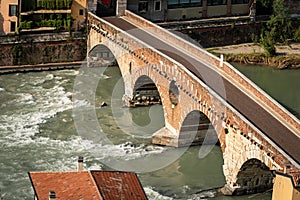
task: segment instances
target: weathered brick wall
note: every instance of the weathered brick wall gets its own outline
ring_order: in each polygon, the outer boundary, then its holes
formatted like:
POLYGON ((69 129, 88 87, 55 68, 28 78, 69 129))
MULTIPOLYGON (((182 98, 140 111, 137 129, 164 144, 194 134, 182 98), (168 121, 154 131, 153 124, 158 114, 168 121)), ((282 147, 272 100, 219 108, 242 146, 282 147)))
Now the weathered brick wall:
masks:
POLYGON ((200 49, 180 38, 171 34, 167 31, 144 19, 129 12, 126 12, 126 16, 131 20, 139 24, 150 28, 147 30, 151 31, 174 44, 176 44, 192 54, 216 67, 225 73, 230 78, 245 87, 245 91, 253 94, 257 99, 261 101, 272 109, 273 109, 275 113, 278 113, 278 116, 281 117, 294 127, 300 133, 300 124, 298 120, 287 111, 280 104, 275 101, 268 95, 255 85, 247 78, 244 76, 237 70, 228 63, 223 64, 220 68, 220 59, 204 50, 200 49))
POLYGON ((68 36, 62 35, 52 34, 48 34, 43 36, 39 35, 20 36, 4 37, 0 38, 0 66, 23 65, 31 64, 52 63, 62 62, 81 61, 85 59, 86 55, 86 39, 81 37, 82 38, 72 38, 68 36))
MULTIPOLYGON (((265 136, 250 122, 224 100, 190 72, 185 67, 156 50, 137 40, 126 33, 121 33, 118 29, 111 26, 106 22, 90 14, 89 19, 91 26, 89 45, 88 50, 101 43, 111 49, 117 60, 125 83, 125 95, 127 86, 132 93, 136 81, 142 76, 148 76, 156 86, 162 101, 165 120, 165 126, 161 132, 170 134, 154 135, 155 141, 162 145, 168 145, 179 146, 179 136, 181 127, 186 117, 192 112, 196 110, 200 111, 206 115, 214 127, 218 135, 224 159, 223 171, 226 177, 227 186, 234 190, 243 187, 243 192, 252 191, 250 184, 248 189, 243 185, 237 183, 239 173, 243 165, 250 159, 256 159, 261 161, 269 169, 284 172, 286 165, 289 165, 291 171, 300 171, 287 158, 273 142, 265 136), (170 83, 174 80, 176 80, 175 84, 179 91, 179 99, 178 104, 174 106, 170 98, 169 89, 170 83), (128 66, 131 61, 133 63, 131 70, 128 66), (170 131, 165 132, 166 128, 170 131)), ((268 103, 277 104, 267 97, 257 88, 229 65, 227 64, 220 65, 221 61, 216 57, 204 51, 195 48, 182 40, 171 35, 161 30, 160 36, 165 36, 176 42, 192 54, 202 59, 220 69, 220 73, 222 73, 232 76, 233 81, 242 81, 246 88, 259 98, 265 99, 268 103)), ((264 180, 261 178, 259 187, 263 185, 264 180)), ((253 179, 254 184, 258 181, 253 179)))

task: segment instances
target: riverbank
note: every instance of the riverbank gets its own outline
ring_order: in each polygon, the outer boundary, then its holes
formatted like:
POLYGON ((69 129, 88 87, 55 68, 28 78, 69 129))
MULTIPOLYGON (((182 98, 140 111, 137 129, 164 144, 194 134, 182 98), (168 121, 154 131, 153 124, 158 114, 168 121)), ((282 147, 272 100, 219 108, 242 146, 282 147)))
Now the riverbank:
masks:
POLYGON ((248 44, 233 45, 218 47, 211 48, 205 49, 208 51, 218 56, 223 53, 225 61, 230 62, 234 62, 246 64, 259 65, 264 65, 281 69, 296 69, 300 68, 300 43, 295 43, 288 46, 286 45, 277 45, 276 48, 277 56, 270 57, 266 55, 264 49, 260 45, 252 43, 246 43, 248 44))

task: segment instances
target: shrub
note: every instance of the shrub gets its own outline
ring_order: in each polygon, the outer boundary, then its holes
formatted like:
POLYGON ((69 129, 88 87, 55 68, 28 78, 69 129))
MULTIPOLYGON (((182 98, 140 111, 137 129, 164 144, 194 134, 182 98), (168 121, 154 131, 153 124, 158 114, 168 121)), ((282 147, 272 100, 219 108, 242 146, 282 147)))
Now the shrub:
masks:
POLYGON ((298 27, 298 30, 297 28, 294 34, 294 38, 293 38, 296 42, 300 42, 300 27, 298 27))
POLYGON ((260 43, 266 52, 267 56, 272 56, 276 54, 276 50, 275 46, 274 41, 269 32, 265 31, 267 32, 265 32, 261 34, 260 43))

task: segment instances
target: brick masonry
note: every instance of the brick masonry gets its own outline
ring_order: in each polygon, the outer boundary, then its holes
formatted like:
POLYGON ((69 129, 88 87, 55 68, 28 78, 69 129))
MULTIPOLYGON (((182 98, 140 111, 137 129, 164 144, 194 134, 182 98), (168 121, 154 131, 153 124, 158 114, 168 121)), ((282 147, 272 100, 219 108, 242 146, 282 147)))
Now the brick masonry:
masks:
MULTIPOLYGON (((296 185, 300 184, 299 175, 299 169, 281 153, 279 149, 268 139, 252 124, 216 94, 201 81, 195 77, 181 65, 173 60, 166 57, 156 50, 149 47, 133 38, 128 33, 123 33, 103 20, 98 18, 90 13, 89 18, 90 29, 88 43, 88 51, 100 44, 104 45, 109 48, 114 55, 118 63, 122 75, 124 79, 125 89, 125 99, 132 99, 133 89, 136 82, 141 76, 147 76, 154 82, 161 98, 165 119, 165 127, 154 134, 152 142, 161 145, 180 146, 179 137, 181 126, 188 115, 195 110, 201 112, 208 118, 218 135, 221 148, 224 160, 223 170, 226 178, 226 185, 223 191, 227 194, 238 194, 251 193, 267 189, 269 188, 273 180, 273 175, 270 170, 286 173, 292 177, 296 185), (178 104, 174 105, 171 101, 169 91, 169 86, 174 80, 179 92, 178 99, 178 104), (260 169, 251 180, 249 174, 256 168, 260 169)), ((230 65, 226 63, 222 63, 218 58, 206 52, 193 47, 182 40, 176 37, 148 22, 126 11, 126 18, 132 20, 141 25, 154 28, 154 32, 165 37, 178 44, 191 53, 214 65, 219 69, 221 73, 225 73, 237 82, 241 83, 247 89, 277 112, 292 126, 299 131, 300 129, 299 125, 296 120, 287 113, 271 99, 239 73, 230 65)))

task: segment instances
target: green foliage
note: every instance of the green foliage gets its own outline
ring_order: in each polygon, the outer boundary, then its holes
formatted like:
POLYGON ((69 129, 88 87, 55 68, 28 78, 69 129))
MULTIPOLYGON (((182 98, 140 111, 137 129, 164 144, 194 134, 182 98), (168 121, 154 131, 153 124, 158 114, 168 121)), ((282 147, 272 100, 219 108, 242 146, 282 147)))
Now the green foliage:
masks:
POLYGON ((32 21, 22 21, 24 22, 20 22, 20 28, 25 29, 29 29, 34 28, 34 22, 32 21))
POLYGON ((267 22, 265 30, 263 30, 260 39, 260 43, 266 51, 269 56, 275 55, 276 53, 275 44, 278 43, 283 43, 287 44, 288 43, 288 39, 291 38, 292 28, 292 24, 288 9, 284 4, 284 0, 274 0, 273 5, 273 13, 271 16, 269 21, 267 22))
POLYGON ((294 36, 294 38, 293 38, 296 42, 300 42, 300 27, 297 28, 299 29, 296 29, 294 36))
POLYGON ((262 6, 263 7, 267 9, 272 7, 272 5, 273 1, 271 0, 257 0, 257 2, 259 2, 262 6))
POLYGON ((270 32, 266 31, 261 34, 260 43, 266 52, 267 56, 272 56, 276 54, 276 50, 273 38, 271 37, 270 32))
POLYGON ((231 29, 234 29, 235 27, 235 22, 232 22, 231 25, 231 29))
POLYGON ((62 20, 63 19, 62 14, 57 14, 57 18, 58 20, 62 20))
POLYGON ((259 43, 259 35, 254 33, 251 33, 251 41, 252 39, 253 43, 257 43, 255 44, 259 43))
POLYGON ((270 36, 273 38, 274 42, 287 43, 288 40, 291 36, 291 32, 292 28, 291 19, 289 14, 288 9, 284 4, 284 0, 274 0, 273 5, 273 14, 272 14, 270 19, 267 23, 267 27, 270 33, 270 36))
MULTIPOLYGON (((59 10, 64 9, 70 9, 71 7, 72 0, 37 0, 37 2, 36 4, 38 9, 42 9, 53 10, 55 9, 59 10)), ((34 0, 29 0, 32 1, 34 0)))
MULTIPOLYGON (((67 31, 71 31, 72 21, 71 13, 65 14, 57 14, 51 13, 53 14, 45 14, 39 15, 37 14, 25 16, 25 18, 20 20, 20 28, 26 29, 42 27, 55 27, 57 31, 58 30, 62 30, 63 29, 67 31)), ((26 8, 26 10, 38 10, 43 9, 48 10, 52 10, 71 9, 72 1, 73 0, 26 0, 26 4, 24 0, 23 2, 22 0, 22 5, 24 4, 24 8, 26 8), (34 3, 29 4, 31 3, 30 2, 36 2, 34 3)))
POLYGON ((257 0, 256 3, 256 14, 259 15, 271 15, 272 13, 272 6, 273 0, 257 0))
POLYGON ((61 30, 70 31, 72 23, 72 20, 70 15, 62 14, 51 14, 49 15, 43 15, 39 18, 35 17, 35 22, 34 20, 33 22, 31 17, 29 17, 20 22, 20 28, 25 29, 29 29, 41 27, 55 27, 57 31, 58 30, 61 30))

